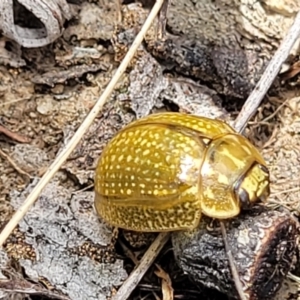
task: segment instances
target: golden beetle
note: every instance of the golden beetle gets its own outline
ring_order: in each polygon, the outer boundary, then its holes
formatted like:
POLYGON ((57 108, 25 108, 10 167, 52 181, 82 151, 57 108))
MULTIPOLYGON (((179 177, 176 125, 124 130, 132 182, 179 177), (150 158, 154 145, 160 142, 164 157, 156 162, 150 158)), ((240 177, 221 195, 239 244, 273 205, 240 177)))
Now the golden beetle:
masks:
POLYGON ((178 113, 158 113, 138 120, 130 124, 120 131, 108 144, 104 149, 97 165, 95 179, 95 208, 99 215, 111 225, 129 230, 150 232, 155 231, 169 231, 191 229, 197 226, 202 213, 212 218, 225 219, 233 217, 239 214, 241 208, 247 208, 257 201, 266 199, 269 194, 269 173, 263 158, 255 147, 243 136, 237 133, 228 125, 222 121, 178 113))

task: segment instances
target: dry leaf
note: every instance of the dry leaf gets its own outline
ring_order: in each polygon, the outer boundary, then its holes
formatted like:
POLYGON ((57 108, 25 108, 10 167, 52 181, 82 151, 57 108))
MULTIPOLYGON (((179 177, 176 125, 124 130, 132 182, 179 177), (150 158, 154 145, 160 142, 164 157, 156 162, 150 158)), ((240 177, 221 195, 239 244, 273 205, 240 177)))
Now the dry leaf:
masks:
POLYGON ((174 299, 173 292, 172 284, 171 280, 169 276, 159 265, 155 264, 158 269, 158 271, 155 271, 155 273, 158 277, 162 279, 162 288, 163 300, 172 300, 174 299))
POLYGON ((295 62, 286 72, 285 72, 281 74, 281 79, 284 81, 288 80, 294 77, 300 73, 300 61, 295 62))

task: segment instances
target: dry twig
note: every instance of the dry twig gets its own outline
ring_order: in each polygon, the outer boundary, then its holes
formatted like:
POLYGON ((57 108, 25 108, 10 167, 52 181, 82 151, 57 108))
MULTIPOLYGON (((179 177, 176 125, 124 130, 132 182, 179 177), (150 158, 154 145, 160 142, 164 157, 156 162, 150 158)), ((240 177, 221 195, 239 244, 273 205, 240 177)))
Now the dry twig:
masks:
POLYGON ((13 132, 6 128, 2 125, 0 123, 0 133, 2 133, 8 137, 18 142, 23 143, 29 143, 30 141, 30 139, 28 137, 20 135, 19 133, 13 132))
POLYGON ((240 300, 247 300, 247 299, 243 291, 243 287, 237 270, 236 267, 229 244, 228 245, 228 240, 225 226, 223 221, 220 221, 220 223, 223 239, 226 252, 228 259, 231 272, 236 288, 237 291, 240 298, 240 300))
POLYGON ((13 160, 10 156, 0 149, 0 156, 8 161, 11 165, 19 174, 27 176, 30 180, 31 177, 30 174, 26 172, 19 167, 18 166, 13 160))
POLYGON ((234 128, 239 132, 242 132, 246 126, 249 119, 251 119, 256 112, 260 104, 279 72, 282 65, 287 58, 293 46, 300 35, 300 10, 297 15, 293 24, 289 30, 286 36, 283 40, 281 44, 271 60, 259 81, 253 91, 248 98, 244 105, 235 122, 234 128))
POLYGON ((113 298, 113 300, 123 300, 128 299, 131 293, 135 288, 142 278, 154 261, 157 255, 161 250, 168 240, 170 236, 170 232, 164 232, 160 233, 145 253, 141 260, 139 264, 129 276, 125 281, 117 293, 113 298))

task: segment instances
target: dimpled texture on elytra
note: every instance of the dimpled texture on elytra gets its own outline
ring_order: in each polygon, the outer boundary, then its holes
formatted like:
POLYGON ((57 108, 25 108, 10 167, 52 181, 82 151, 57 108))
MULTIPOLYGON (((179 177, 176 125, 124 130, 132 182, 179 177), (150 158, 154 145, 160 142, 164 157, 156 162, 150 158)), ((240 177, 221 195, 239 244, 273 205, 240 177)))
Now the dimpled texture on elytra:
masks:
POLYGON ((176 114, 164 114, 163 121, 160 113, 134 122, 121 131, 111 141, 104 150, 99 161, 96 172, 95 188, 96 192, 96 208, 99 214, 111 224, 120 227, 136 230, 151 231, 176 230, 194 227, 199 220, 201 215, 198 183, 203 156, 206 145, 214 135, 232 131, 230 127, 223 122, 186 115, 176 114), (202 135, 204 139, 198 138, 202 135))

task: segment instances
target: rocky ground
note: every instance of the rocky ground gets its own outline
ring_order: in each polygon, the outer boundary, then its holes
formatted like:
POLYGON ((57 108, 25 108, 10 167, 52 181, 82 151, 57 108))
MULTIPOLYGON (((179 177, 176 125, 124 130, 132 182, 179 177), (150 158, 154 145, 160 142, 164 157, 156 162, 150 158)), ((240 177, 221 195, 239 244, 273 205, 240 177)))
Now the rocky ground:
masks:
MULTIPOLYGON (((155 38, 154 27, 148 34, 133 61, 102 111, 79 145, 8 240, 0 254, 0 265, 7 267, 0 276, 15 283, 15 289, 26 291, 31 299, 51 298, 66 299, 105 299, 112 296, 134 266, 124 247, 129 248, 136 258, 140 257, 149 241, 149 236, 144 242, 131 235, 121 237, 117 243, 111 228, 99 221, 93 210, 93 180, 95 165, 103 147, 118 130, 137 117, 167 109, 221 118, 231 123, 291 24, 296 13, 300 8, 299 1, 273 1, 235 0, 213 1, 172 1, 168 15, 168 46, 155 38), (194 65, 196 57, 202 64, 194 65), (209 76, 207 70, 213 70, 209 76)), ((0 42, 0 229, 21 204, 60 150, 75 132, 110 80, 148 13, 151 1, 121 4, 116 1, 69 1, 72 17, 65 24, 64 33, 51 44, 38 48, 25 48, 3 35, 0 42)), ((246 134, 261 150, 270 168, 273 191, 267 205, 287 207, 293 213, 298 214, 300 191, 300 103, 297 60, 299 53, 296 47, 255 117, 249 124, 246 134)), ((175 265, 169 243, 156 261, 171 278, 175 299, 222 299, 227 296, 194 286, 175 265)), ((132 299, 162 297, 160 276, 155 275, 154 265, 133 294, 132 299)), ((296 280, 287 280, 278 299, 297 299, 298 287, 296 280)), ((11 295, 0 291, 0 299, 25 299, 22 293, 11 295)), ((25 25, 20 13, 17 23, 25 25)), ((23 7, 14 7, 22 11, 23 7)))

